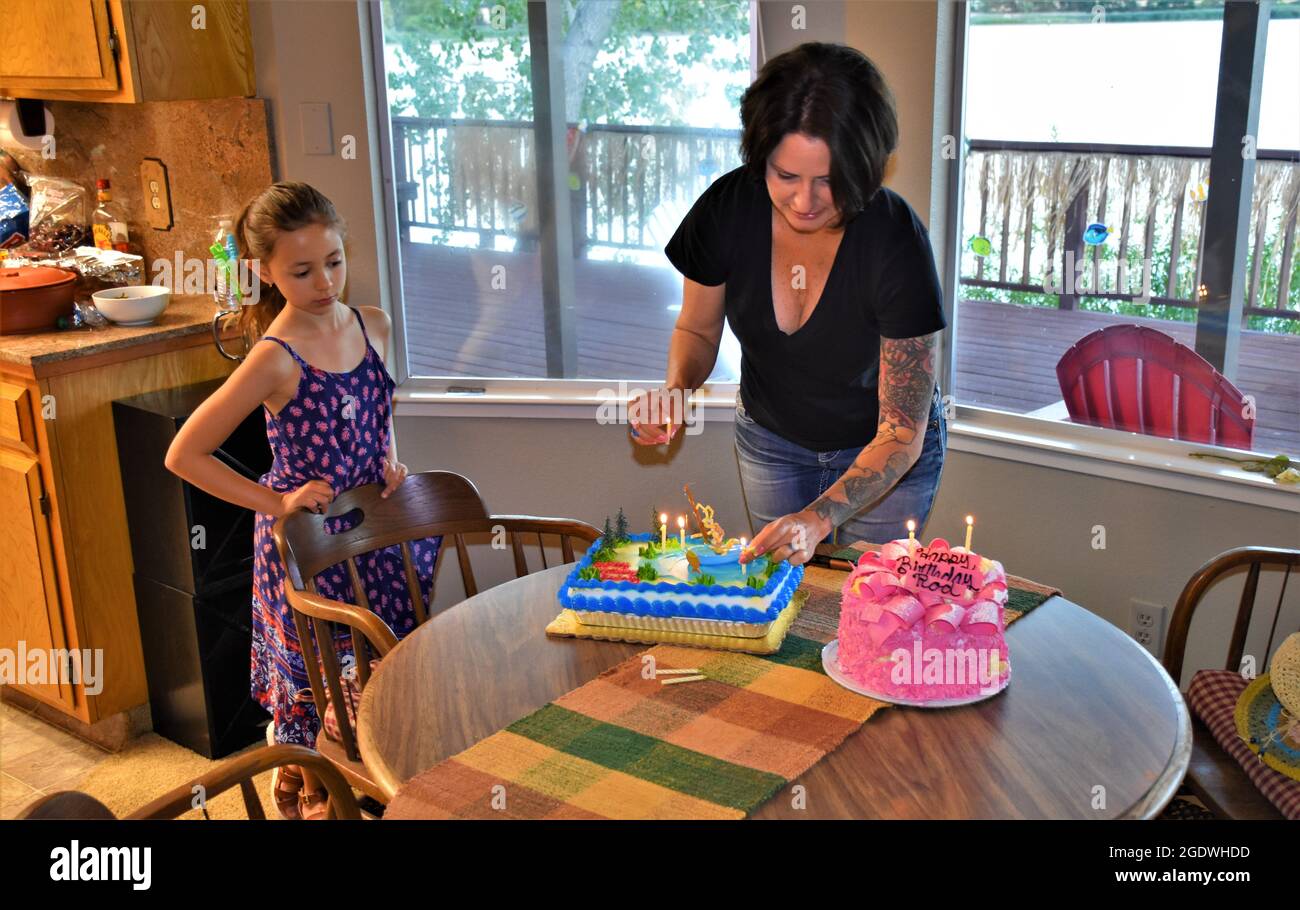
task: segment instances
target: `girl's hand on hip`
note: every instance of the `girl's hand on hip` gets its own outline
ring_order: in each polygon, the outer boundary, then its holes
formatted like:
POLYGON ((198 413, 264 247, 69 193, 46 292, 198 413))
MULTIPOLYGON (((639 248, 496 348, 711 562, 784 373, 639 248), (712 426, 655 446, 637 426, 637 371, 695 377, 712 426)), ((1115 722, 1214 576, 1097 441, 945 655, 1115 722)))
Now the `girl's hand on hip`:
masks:
POLYGON ((290 514, 298 509, 303 509, 316 513, 322 513, 335 496, 332 486, 326 481, 319 479, 314 479, 304 484, 297 489, 281 496, 282 509, 280 515, 290 514))
POLYGON ((831 521, 813 512, 806 510, 777 518, 762 529, 749 547, 746 554, 742 554, 741 561, 748 562, 765 553, 772 562, 787 560, 793 565, 802 565, 812 558, 815 546, 828 536, 832 530, 831 521))
POLYGON ((684 390, 664 388, 643 392, 628 403, 627 412, 631 438, 639 445, 648 446, 667 444, 683 428, 686 397, 689 393, 684 390))
POLYGON ((387 498, 392 491, 398 487, 408 474, 406 465, 386 457, 383 461, 383 472, 385 487, 381 494, 381 498, 387 498))

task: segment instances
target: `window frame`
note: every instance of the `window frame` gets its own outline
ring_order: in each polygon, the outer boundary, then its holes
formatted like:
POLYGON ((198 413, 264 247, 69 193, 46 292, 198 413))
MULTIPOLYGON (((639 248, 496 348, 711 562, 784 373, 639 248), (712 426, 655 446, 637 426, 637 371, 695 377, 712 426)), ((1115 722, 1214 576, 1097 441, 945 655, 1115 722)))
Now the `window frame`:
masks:
MULTIPOLYGON (((529 401, 570 406, 590 401, 598 390, 622 382, 647 388, 662 384, 664 379, 638 380, 531 377, 414 376, 410 374, 405 319, 405 298, 399 244, 398 207, 391 121, 385 65, 382 0, 367 5, 371 55, 368 77, 374 83, 367 95, 374 101, 378 135, 379 175, 382 182, 383 214, 377 246, 387 280, 388 301, 394 336, 394 376, 399 388, 398 402, 418 400, 443 403, 501 401, 522 405, 529 401), (456 389, 477 389, 474 393, 452 391, 456 389)), ((558 257, 542 238, 543 306, 560 312, 564 294, 573 295, 571 272, 565 281, 566 268, 556 268, 555 260, 567 255, 568 230, 560 230, 554 239, 558 257)), ((700 388, 708 402, 703 407, 716 411, 717 401, 735 398, 738 381, 708 381, 700 388)), ((531 44, 549 11, 559 9, 555 0, 528 0, 531 44), (538 6, 545 6, 546 12, 538 13, 538 6)), ((757 0, 749 0, 751 82, 756 70, 761 38, 758 34, 757 0)), ((542 167, 549 159, 565 160, 552 148, 550 156, 539 154, 539 180, 544 178, 542 167)), ((576 351, 576 332, 571 325, 562 345, 576 351)), ((562 130, 551 142, 562 154, 565 137, 562 130)))

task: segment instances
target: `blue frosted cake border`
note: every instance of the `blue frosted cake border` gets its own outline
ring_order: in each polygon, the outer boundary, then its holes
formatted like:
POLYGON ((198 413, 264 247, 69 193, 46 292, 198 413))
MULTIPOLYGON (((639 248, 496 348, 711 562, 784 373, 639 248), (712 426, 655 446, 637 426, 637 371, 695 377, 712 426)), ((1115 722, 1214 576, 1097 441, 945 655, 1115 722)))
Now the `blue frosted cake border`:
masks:
MULTIPOLYGON (((578 573, 593 563, 592 554, 600 549, 604 537, 596 540, 570 572, 557 596, 564 608, 582 612, 595 611, 659 617, 682 617, 750 623, 771 622, 784 610, 803 577, 804 567, 782 562, 761 589, 683 583, 607 581, 580 579, 578 573), (668 600, 652 603, 640 597, 622 596, 631 591, 652 591, 656 593, 704 594, 715 597, 757 599, 779 592, 766 609, 735 604, 701 604, 668 600), (569 588, 593 592, 569 594, 569 588)), ((643 543, 658 539, 655 534, 629 534, 632 543, 643 543)))

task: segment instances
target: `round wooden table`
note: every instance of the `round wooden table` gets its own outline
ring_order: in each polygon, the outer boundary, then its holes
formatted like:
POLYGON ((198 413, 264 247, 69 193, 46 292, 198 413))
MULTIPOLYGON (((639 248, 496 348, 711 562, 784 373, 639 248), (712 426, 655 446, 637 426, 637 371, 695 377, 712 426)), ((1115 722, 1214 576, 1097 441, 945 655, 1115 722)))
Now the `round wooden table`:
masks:
MULTIPOLYGON (((1119 629, 1058 595, 1007 629, 1014 675, 1008 690, 985 702, 958 708, 931 710, 894 706, 883 710, 790 785, 803 785, 804 808, 795 808, 789 786, 754 813, 755 818, 1114 818, 1155 816, 1170 799, 1186 772, 1191 750, 1190 718, 1176 685, 1153 657, 1119 629)), ((544 627, 560 612, 556 594, 571 567, 566 564, 504 583, 440 613, 406 637, 383 661, 365 689, 359 711, 358 733, 361 755, 384 791, 399 800, 402 783, 586 682, 648 645, 546 637, 544 627)))

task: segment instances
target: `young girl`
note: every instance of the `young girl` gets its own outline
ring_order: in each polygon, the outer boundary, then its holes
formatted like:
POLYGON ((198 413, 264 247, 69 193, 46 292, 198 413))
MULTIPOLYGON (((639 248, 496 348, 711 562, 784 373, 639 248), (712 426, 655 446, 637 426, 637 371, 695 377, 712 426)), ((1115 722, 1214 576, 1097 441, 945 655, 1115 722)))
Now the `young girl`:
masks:
MULTIPOLYGON (((167 453, 166 467, 201 489, 256 512, 252 617, 252 695, 274 715, 274 741, 314 746, 320 725, 285 589, 285 573, 271 533, 275 520, 299 508, 323 513, 336 495, 363 484, 382 483, 385 498, 403 481, 408 469, 398 461, 392 427, 392 380, 384 365, 391 323, 378 307, 349 307, 340 300, 345 283, 344 224, 327 198, 306 183, 284 182, 271 185, 248 205, 237 222, 236 238, 261 281, 259 298, 240 313, 240 325, 252 346, 242 364, 184 424, 167 453), (254 408, 263 407, 274 462, 257 484, 235 472, 212 455, 254 408)), ((415 627, 414 612, 404 579, 400 548, 395 546, 358 558, 371 607, 401 638, 415 627)), ((323 818, 328 810, 324 790, 310 773, 292 765, 274 774, 275 800, 282 814, 291 818, 323 818)), ((315 577, 320 594, 355 604, 347 569, 338 564, 315 577)), ((427 598, 441 537, 412 542, 418 575, 427 598)), ((332 519, 329 532, 345 527, 341 519, 332 519)), ((339 641, 340 655, 350 654, 350 644, 339 641)))

